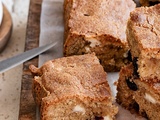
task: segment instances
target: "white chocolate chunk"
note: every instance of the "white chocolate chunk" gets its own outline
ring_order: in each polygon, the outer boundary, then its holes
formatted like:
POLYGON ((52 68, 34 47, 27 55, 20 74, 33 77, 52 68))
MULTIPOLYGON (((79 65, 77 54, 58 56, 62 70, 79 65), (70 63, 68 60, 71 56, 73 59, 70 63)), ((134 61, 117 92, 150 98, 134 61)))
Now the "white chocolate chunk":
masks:
POLYGON ((86 40, 90 42, 90 47, 92 47, 92 48, 96 46, 96 45, 100 45, 101 43, 101 42, 94 38, 86 38, 86 40))
POLYGON ((150 102, 154 104, 158 103, 157 102, 150 94, 146 93, 145 94, 144 98, 150 102))
POLYGON ((90 48, 89 47, 85 47, 86 52, 90 52, 90 48))
POLYGON ((62 71, 62 67, 57 67, 59 68, 55 68, 57 69, 55 70, 62 71))
POLYGON ((103 116, 104 120, 112 120, 110 116, 104 116, 104 118, 103 116))
POLYGON ((76 105, 73 110, 73 112, 82 112, 82 114, 85 114, 85 109, 79 105, 76 105))
POLYGON ((123 55, 123 57, 127 58, 128 56, 128 52, 125 52, 123 55))

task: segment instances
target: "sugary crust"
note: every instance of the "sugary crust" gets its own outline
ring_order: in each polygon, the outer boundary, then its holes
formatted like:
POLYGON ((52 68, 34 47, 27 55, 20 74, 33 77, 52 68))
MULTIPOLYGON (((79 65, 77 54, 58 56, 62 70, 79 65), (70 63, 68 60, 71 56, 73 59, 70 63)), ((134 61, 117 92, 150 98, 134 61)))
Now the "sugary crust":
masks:
POLYGON ((67 56, 77 54, 83 54, 88 53, 95 52, 97 56, 100 60, 106 71, 117 71, 123 66, 128 63, 127 58, 122 55, 127 54, 129 48, 126 39, 126 33, 125 35, 127 20, 128 20, 130 11, 134 10, 135 6, 135 3, 131 0, 120 0, 122 1, 116 0, 113 1, 107 0, 108 1, 100 0, 65 0, 64 5, 64 11, 65 31, 65 35, 64 52, 65 56, 67 56), (116 54, 119 53, 118 55, 116 54))
MULTIPOLYGON (((89 103, 92 101, 94 103, 98 102, 103 105, 103 104, 109 107, 113 106, 112 113, 107 112, 109 113, 107 114, 112 118, 114 118, 114 116, 117 112, 117 108, 116 107, 112 105, 112 103, 113 97, 112 99, 110 88, 107 81, 106 80, 106 74, 103 68, 99 63, 99 61, 95 54, 85 54, 87 55, 83 55, 67 57, 60 58, 50 61, 46 62, 41 68, 36 68, 35 66, 31 65, 30 64, 30 68, 31 72, 36 76, 34 76, 33 85, 33 95, 37 104, 42 107, 41 108, 42 115, 41 117, 45 120, 46 116, 48 117, 51 111, 50 108, 54 108, 54 105, 62 104, 66 104, 66 106, 70 106, 65 101, 74 99, 78 101, 85 101, 89 103)), ((76 104, 82 104, 74 102, 76 103, 72 106, 76 106, 76 104)), ((59 110, 58 112, 54 114, 59 114, 59 110)), ((69 108, 63 108, 66 109, 71 109, 69 108)), ((61 117, 66 117, 62 115, 61 117)))
POLYGON ((38 82, 51 94, 56 97, 56 98, 61 99, 68 96, 72 96, 76 95, 85 97, 86 96, 101 100, 105 98, 111 99, 111 94, 109 86, 106 80, 106 74, 103 69, 103 68, 99 63, 98 59, 92 54, 93 55, 88 55, 76 56, 64 58, 57 59, 46 63, 39 69, 38 68, 36 72, 34 66, 30 66, 31 71, 35 74, 40 73, 40 76, 37 76, 33 79, 38 82))
POLYGON ((94 0, 88 1, 84 0, 78 1, 80 0, 69 0, 67 1, 72 3, 70 14, 69 23, 68 25, 70 29, 70 32, 73 33, 77 34, 84 35, 87 37, 93 36, 92 37, 99 35, 106 34, 113 36, 118 39, 119 39, 123 42, 126 42, 126 34, 125 36, 126 23, 129 16, 130 11, 132 11, 135 7, 135 5, 132 0, 120 0, 122 1, 116 0, 112 1, 108 0, 107 1, 101 0, 94 0))
POLYGON ((127 25, 127 38, 129 45, 131 49, 131 52, 134 57, 138 57, 140 53, 143 56, 150 58, 156 58, 160 59, 160 18, 160 4, 150 7, 143 7, 137 8, 130 14, 130 18, 127 25))

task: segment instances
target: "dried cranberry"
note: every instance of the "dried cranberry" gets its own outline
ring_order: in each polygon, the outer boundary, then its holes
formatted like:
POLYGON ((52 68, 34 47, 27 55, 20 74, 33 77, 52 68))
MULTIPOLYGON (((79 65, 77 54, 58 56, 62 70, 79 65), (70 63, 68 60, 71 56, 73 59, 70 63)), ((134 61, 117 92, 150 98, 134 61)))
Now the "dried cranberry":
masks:
POLYGON ((128 51, 128 55, 127 59, 131 62, 132 62, 132 58, 131 53, 132 52, 128 51))
POLYGON ((141 114, 143 116, 148 120, 149 119, 147 114, 144 110, 141 114))
POLYGON ((156 1, 152 2, 154 1, 149 1, 149 5, 152 6, 153 6, 160 3, 159 1, 156 1))
POLYGON ((133 60, 133 66, 134 68, 133 75, 135 78, 139 78, 138 67, 137 60, 138 62, 138 57, 134 57, 133 60))
POLYGON ((95 120, 104 120, 104 118, 103 117, 95 116, 95 120))
POLYGON ((136 101, 133 103, 133 108, 137 111, 135 112, 139 112, 139 105, 136 101))
POLYGON ((130 79, 126 79, 127 86, 132 90, 135 91, 138 89, 137 85, 131 80, 130 79))

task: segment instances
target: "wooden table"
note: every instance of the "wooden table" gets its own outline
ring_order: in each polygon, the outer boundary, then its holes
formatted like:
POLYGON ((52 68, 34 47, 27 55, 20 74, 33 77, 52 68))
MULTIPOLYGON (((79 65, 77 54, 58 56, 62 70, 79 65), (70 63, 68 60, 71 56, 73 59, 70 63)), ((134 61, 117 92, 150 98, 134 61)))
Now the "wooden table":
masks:
MULTIPOLYGON (((31 60, 24 63, 23 67, 23 71, 21 87, 20 107, 19 114, 19 120, 36 120, 36 105, 32 96, 32 76, 28 68, 28 66, 31 64, 35 64, 33 65, 38 66, 38 57, 36 57, 31 60)), ((28 18, 27 31, 26 35, 25 50, 26 51, 33 48, 38 47, 39 43, 40 25, 40 20, 41 8, 42 0, 31 0, 30 3, 29 14, 28 18)))

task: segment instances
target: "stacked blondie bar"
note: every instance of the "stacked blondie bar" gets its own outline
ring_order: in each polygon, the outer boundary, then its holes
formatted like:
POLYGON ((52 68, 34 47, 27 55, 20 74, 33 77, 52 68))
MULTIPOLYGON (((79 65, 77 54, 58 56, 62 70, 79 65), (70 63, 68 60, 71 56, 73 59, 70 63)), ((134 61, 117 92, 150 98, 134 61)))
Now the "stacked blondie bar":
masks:
POLYGON ((132 112, 136 112, 145 117, 151 120, 159 120, 160 118, 160 75, 159 77, 160 71, 160 4, 150 7, 143 7, 137 8, 132 12, 131 12, 127 27, 127 39, 129 46, 131 50, 132 60, 132 64, 128 65, 127 66, 122 68, 120 72, 120 76, 118 82, 117 91, 118 89, 117 98, 117 102, 132 112))
POLYGON ((104 67, 105 71, 119 71, 121 67, 130 63, 128 56, 129 47, 126 38, 126 32, 125 34, 127 22, 130 12, 134 10, 136 6, 134 2, 131 0, 65 0, 64 3, 64 16, 65 30, 64 34, 65 38, 64 43, 64 55, 66 56, 79 55, 86 54, 94 52, 99 59, 102 66, 104 67))
POLYGON ((33 95, 36 103, 40 108, 40 116, 41 120, 102 120, 100 119, 109 120, 114 120, 117 113, 118 109, 113 103, 113 99, 109 85, 106 79, 106 73, 103 68, 100 64, 98 58, 93 54, 86 54, 84 55, 80 55, 60 58, 48 61, 40 68, 38 68, 33 65, 29 66, 31 71, 34 76, 33 83, 33 95))

